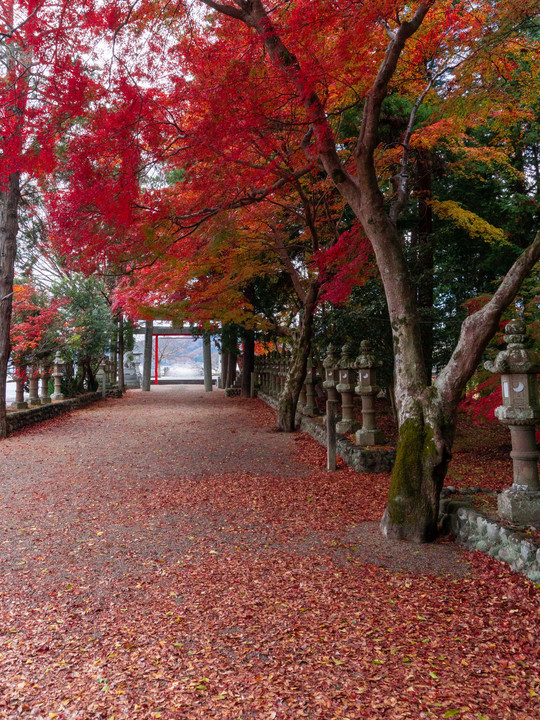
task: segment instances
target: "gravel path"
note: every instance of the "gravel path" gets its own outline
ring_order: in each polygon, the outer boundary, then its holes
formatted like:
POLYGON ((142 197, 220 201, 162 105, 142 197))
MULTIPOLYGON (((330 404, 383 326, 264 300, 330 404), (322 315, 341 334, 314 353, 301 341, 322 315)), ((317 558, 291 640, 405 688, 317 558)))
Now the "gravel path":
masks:
POLYGON ((488 559, 476 559, 445 541, 421 548, 383 541, 377 529, 389 478, 358 475, 346 468, 327 474, 321 449, 309 438, 273 432, 273 413, 260 402, 225 398, 222 392, 205 393, 198 386, 163 386, 146 393, 131 390, 123 400, 103 402, 16 434, 0 444, 1 484, 0 584, 2 616, 0 662, 0 717, 81 720, 103 718, 234 718, 404 718, 439 717, 457 708, 462 718, 530 718, 540 689, 528 665, 526 639, 533 631, 525 613, 538 611, 538 597, 530 595, 529 584, 488 559), (484 677, 506 678, 494 694, 485 684, 484 677), (498 650, 488 659, 481 654, 495 642, 498 650), (462 643, 467 634, 476 637, 474 647, 462 643), (509 663, 514 664, 513 681, 508 681, 509 663), (494 701, 503 711, 491 715, 494 701))

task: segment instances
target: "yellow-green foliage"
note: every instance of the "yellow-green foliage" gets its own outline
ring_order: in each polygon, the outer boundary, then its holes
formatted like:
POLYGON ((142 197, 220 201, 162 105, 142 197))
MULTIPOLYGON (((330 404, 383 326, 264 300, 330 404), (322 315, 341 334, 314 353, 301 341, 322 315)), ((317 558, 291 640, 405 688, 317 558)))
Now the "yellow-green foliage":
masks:
POLYGON ((441 201, 434 199, 430 202, 434 212, 439 218, 449 220, 464 230, 472 237, 480 237, 486 242, 500 245, 509 243, 503 230, 494 226, 479 216, 463 208, 456 202, 452 200, 441 201))

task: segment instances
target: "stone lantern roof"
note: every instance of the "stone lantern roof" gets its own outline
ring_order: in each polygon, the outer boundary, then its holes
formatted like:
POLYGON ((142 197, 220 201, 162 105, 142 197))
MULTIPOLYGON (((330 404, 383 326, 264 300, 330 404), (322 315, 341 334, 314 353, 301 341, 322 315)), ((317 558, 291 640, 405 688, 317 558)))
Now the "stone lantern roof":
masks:
POLYGON ((360 353, 356 360, 356 368, 376 368, 381 366, 382 362, 377 359, 370 341, 368 340, 363 340, 360 344, 360 353))
POLYGON ((498 353, 494 361, 485 363, 486 369, 493 373, 516 374, 535 374, 540 372, 540 355, 532 350, 525 348, 526 334, 526 327, 525 323, 522 319, 518 318, 509 322, 504 329, 505 339, 507 345, 506 349, 498 353))

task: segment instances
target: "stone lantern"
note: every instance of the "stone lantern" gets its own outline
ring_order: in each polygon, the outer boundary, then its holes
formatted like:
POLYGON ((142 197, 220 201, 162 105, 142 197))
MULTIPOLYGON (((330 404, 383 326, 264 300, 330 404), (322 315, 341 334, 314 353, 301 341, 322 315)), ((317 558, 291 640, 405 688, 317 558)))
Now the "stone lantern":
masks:
POLYGON ((382 432, 376 428, 375 415, 375 399, 379 389, 376 383, 376 368, 383 364, 375 358, 371 343, 367 340, 362 340, 360 347, 360 353, 356 361, 356 366, 358 370, 358 384, 355 390, 362 398, 362 428, 356 432, 356 443, 361 446, 368 446, 384 444, 386 440, 382 432))
POLYGON ((38 387, 39 383, 40 375, 39 369, 36 363, 32 363, 30 368, 29 381, 29 404, 33 406, 41 406, 41 401, 39 396, 38 387))
POLYGON ((354 411, 353 402, 355 386, 355 379, 356 373, 354 369, 355 365, 355 360, 353 354, 353 349, 351 343, 347 341, 342 348, 342 354, 339 363, 339 382, 336 387, 337 392, 341 394, 342 408, 342 419, 336 424, 336 431, 342 434, 350 433, 357 429, 358 425, 354 420, 354 411))
POLYGON ((314 389, 315 385, 315 371, 312 357, 310 356, 307 361, 306 374, 304 386, 305 388, 305 403, 302 409, 302 414, 311 417, 315 415, 317 411, 315 400, 315 393, 314 389))
POLYGON ((536 448, 535 433, 535 424, 540 421, 540 406, 538 392, 537 374, 540 370, 540 359, 539 354, 525 348, 526 326, 523 320, 515 319, 508 323, 504 330, 507 348, 499 353, 493 362, 484 363, 489 371, 501 374, 503 405, 496 408, 495 413, 500 422, 509 426, 511 435, 512 447, 511 457, 513 461, 513 485, 498 496, 498 511, 502 519, 519 524, 540 527, 540 487, 538 467, 539 454, 536 448))
POLYGON ((54 367, 52 375, 54 379, 54 392, 51 397, 52 402, 62 401, 65 398, 61 391, 61 382, 63 375, 63 371, 64 363, 61 357, 59 352, 57 352, 54 361, 54 367))
POLYGON ((99 388, 104 396, 106 393, 106 388, 108 380, 107 371, 107 359, 103 357, 99 364, 96 374, 96 380, 98 384, 98 390, 99 388))

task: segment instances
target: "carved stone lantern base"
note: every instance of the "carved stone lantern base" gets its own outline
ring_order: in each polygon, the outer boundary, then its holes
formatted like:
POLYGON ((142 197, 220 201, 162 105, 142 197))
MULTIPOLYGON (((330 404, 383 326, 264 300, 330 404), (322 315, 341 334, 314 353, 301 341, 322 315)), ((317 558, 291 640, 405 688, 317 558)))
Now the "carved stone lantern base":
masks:
POLYGON ((360 446, 365 447, 376 445, 380 445, 385 444, 386 440, 384 435, 382 431, 377 429, 369 430, 365 429, 361 429, 356 432, 355 436, 356 440, 356 444, 360 446))
POLYGON ((27 409, 29 404, 25 401, 16 401, 12 403, 11 404, 11 408, 16 410, 20 410, 27 409))
POLYGON ((522 487, 514 485, 498 495, 498 513, 503 520, 528 527, 540 528, 540 491, 533 491, 524 486, 522 487))
POLYGON ((341 419, 336 425, 336 431, 341 434, 346 434, 355 432, 359 427, 359 423, 352 420, 346 419, 341 419))

